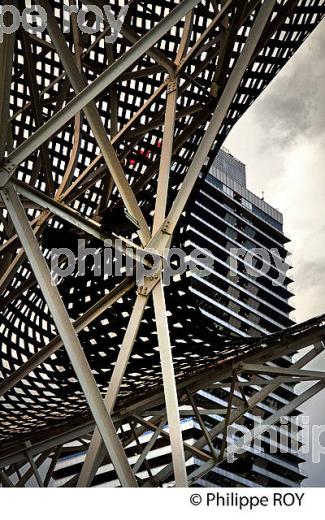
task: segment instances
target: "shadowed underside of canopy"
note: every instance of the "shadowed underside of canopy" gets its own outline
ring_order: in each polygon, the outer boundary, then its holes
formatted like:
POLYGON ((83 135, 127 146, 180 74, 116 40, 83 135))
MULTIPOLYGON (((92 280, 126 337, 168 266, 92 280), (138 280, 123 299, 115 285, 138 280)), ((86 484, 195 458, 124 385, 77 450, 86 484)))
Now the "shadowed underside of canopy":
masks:
MULTIPOLYGON (((116 433, 122 423, 154 406, 165 406, 174 468, 166 469, 159 482, 174 474, 177 486, 194 482, 197 477, 187 478, 178 409, 180 403, 205 385, 225 381, 246 369, 239 363, 262 363, 322 341, 324 322, 321 318, 266 338, 244 340, 220 335, 202 314, 189 289, 193 282, 189 272, 163 286, 161 266, 139 285, 135 277, 115 268, 121 255, 141 255, 153 248, 159 258, 169 246, 186 248, 188 211, 195 194, 196 180, 216 154, 232 127, 290 58, 325 15, 325 1, 289 0, 252 0, 131 2, 119 35, 114 43, 104 41, 111 31, 107 19, 97 34, 88 34, 78 26, 76 15, 71 17, 71 31, 63 34, 64 2, 35 1, 47 11, 47 30, 33 35, 21 28, 0 44, 1 83, 0 116, 0 187, 2 199, 0 211, 1 368, 0 397, 0 463, 2 484, 10 485, 10 464, 25 464, 26 456, 56 456, 57 448, 76 438, 89 450, 78 484, 89 484, 107 450, 122 486, 134 486, 138 483, 123 451, 128 440, 116 433), (97 276, 92 261, 86 263, 84 277, 75 271, 52 286, 48 268, 52 248, 71 248, 75 255, 78 238, 102 253, 104 240, 112 240, 114 252, 111 262, 113 273, 97 276), (96 424, 96 428, 89 446, 89 437, 96 424)), ((209 466, 216 461, 201 450, 204 444, 196 452, 209 466)), ((108 2, 117 17, 121 2, 108 2)), ((103 2, 93 0, 88 4, 103 9, 103 2)), ((61 265, 66 268, 67 256, 61 255, 61 265)), ((322 390, 321 376, 314 386, 322 390)))

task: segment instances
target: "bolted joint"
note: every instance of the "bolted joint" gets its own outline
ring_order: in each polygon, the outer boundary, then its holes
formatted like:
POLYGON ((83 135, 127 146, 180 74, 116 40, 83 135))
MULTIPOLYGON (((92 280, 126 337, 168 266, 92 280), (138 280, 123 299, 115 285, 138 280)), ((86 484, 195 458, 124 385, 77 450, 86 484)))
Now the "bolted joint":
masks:
POLYGON ((176 90, 178 85, 176 84, 178 83, 177 80, 173 80, 168 82, 166 92, 167 90, 167 95, 175 91, 176 90))
POLYGON ((137 286, 137 293, 138 295, 147 296, 151 293, 154 288, 159 282, 161 278, 161 274, 158 272, 155 273, 149 276, 145 276, 142 284, 137 286))
POLYGON ((163 225, 162 230, 163 233, 165 234, 172 235, 171 225, 172 223, 170 221, 166 220, 163 225))
POLYGON ((17 166, 17 165, 9 161, 8 162, 3 164, 0 168, 0 188, 4 188, 10 180, 11 177, 15 170, 17 166))

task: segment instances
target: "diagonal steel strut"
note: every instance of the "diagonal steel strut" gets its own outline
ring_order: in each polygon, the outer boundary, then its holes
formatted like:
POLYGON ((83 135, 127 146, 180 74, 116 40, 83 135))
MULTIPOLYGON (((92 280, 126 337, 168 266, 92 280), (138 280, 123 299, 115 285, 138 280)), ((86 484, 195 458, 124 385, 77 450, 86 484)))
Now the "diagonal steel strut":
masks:
POLYGON ((57 289, 52 283, 50 271, 42 254, 23 207, 16 192, 12 186, 8 186, 0 192, 26 253, 37 280, 43 293, 46 302, 51 312, 53 319, 87 400, 90 408, 122 485, 133 487, 137 485, 111 418, 107 411, 81 345, 57 289))

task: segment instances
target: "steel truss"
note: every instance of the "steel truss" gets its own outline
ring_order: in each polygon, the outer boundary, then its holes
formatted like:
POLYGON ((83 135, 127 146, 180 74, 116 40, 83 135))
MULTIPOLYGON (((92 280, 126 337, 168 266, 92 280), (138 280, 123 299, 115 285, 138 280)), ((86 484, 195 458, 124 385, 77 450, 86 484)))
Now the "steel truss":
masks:
POLYGON ((202 1, 162 2, 156 14, 149 8, 150 28, 146 33, 139 21, 146 21, 146 10, 132 3, 116 45, 103 43, 110 26, 97 36, 83 37, 73 16, 71 36, 64 35, 56 11, 62 8, 61 2, 55 2, 55 12, 46 0, 35 1, 48 12, 47 39, 21 31, 16 35, 6 35, 0 47, 1 81, 0 191, 3 202, 0 283, 2 301, 4 337, 19 345, 14 308, 19 309, 18 328, 23 323, 23 354, 8 358, 9 370, 5 370, 0 388, 3 434, 0 455, 0 479, 2 486, 23 486, 33 474, 39 486, 48 486, 60 455, 72 449, 66 443, 79 439, 78 450, 87 453, 79 475, 71 480, 70 485, 89 486, 103 461, 110 460, 122 486, 162 485, 173 477, 177 486, 187 487, 225 460, 230 448, 236 457, 240 447, 226 448, 227 427, 261 402, 283 382, 313 381, 317 383, 251 431, 254 438, 325 387, 324 373, 302 369, 323 350, 324 317, 266 338, 232 343, 220 338, 199 339, 210 342, 210 354, 199 357, 193 343, 187 364, 179 356, 168 316, 168 304, 174 296, 162 283, 162 262, 140 285, 132 275, 101 290, 92 282, 99 297, 73 317, 69 316, 68 291, 77 281, 73 278, 57 287, 51 283, 48 248, 44 243, 47 229, 76 230, 98 245, 110 238, 116 251, 138 260, 153 250, 161 260, 184 226, 184 213, 208 155, 215 154, 231 127, 325 14, 324 1, 311 6, 302 0, 202 1), (103 317, 120 315, 116 333, 105 336, 115 355, 104 372, 99 359, 94 364, 83 335, 103 317), (225 420, 209 431, 201 416, 216 413, 196 405, 196 391, 216 384, 230 387, 228 407, 221 411, 225 420), (139 355, 139 335, 150 311, 150 338, 156 338, 159 358, 135 360, 134 354, 139 355), (159 438, 170 444, 172 461, 154 476, 147 458, 159 438), (193 414, 202 430, 202 437, 193 445, 183 442, 179 414, 193 414), (285 354, 290 354, 312 345, 311 350, 287 370, 265 364, 285 354), (118 208, 125 209, 138 232, 119 230, 118 208), (21 93, 21 76, 29 84, 23 105, 9 106, 10 87, 17 102, 21 93), (40 394, 27 388, 52 377, 56 384, 40 394), (24 322, 26 303, 39 310, 46 327, 39 326, 35 313, 24 322), (31 410, 15 408, 15 392, 26 394, 31 410), (132 466, 124 450, 135 442, 140 455, 132 466), (33 326, 42 344, 28 351, 30 340, 29 328, 33 326), (204 463, 188 475, 185 462, 193 456, 204 463), (262 388, 246 400, 244 388, 254 381, 262 388), (235 408, 232 400, 235 389, 242 391, 243 405, 235 408), (138 439, 145 430, 154 432, 144 448, 138 439), (285 53, 280 44, 283 29, 291 42, 285 53), (62 169, 54 153, 68 149, 62 169), (51 460, 44 480, 39 469, 45 460, 51 460), (107 209, 116 227, 109 231, 105 221, 107 209), (67 368, 67 381, 57 378, 62 366, 67 368), (42 92, 35 79, 47 75, 42 92), (59 75, 54 68, 54 56, 60 61, 59 75), (217 449, 213 441, 221 435, 221 447, 217 449), (148 479, 140 478, 141 468, 146 468, 148 479), (23 54, 24 68, 14 57, 23 54), (274 49, 276 58, 268 63, 268 57, 274 49), (135 303, 129 294, 136 287, 135 303), (123 308, 114 313, 122 298, 123 308), (16 68, 12 79, 11 74, 13 62, 16 68))

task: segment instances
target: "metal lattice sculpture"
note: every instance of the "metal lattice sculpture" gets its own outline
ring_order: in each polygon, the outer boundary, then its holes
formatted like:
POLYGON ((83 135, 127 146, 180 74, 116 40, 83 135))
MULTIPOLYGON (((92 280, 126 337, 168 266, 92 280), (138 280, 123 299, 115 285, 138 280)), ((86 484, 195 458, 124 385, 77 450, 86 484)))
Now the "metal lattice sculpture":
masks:
MULTIPOLYGON (((80 236, 99 249, 107 238, 133 258, 153 248, 160 257, 166 247, 186 244, 186 212, 199 174, 215 156, 231 128, 325 15, 325 1, 290 0, 210 1, 191 0, 131 3, 116 43, 105 43, 109 23, 99 35, 81 34, 74 16, 70 34, 62 34, 64 2, 41 0, 35 2, 47 10, 47 30, 39 36, 20 29, 0 43, 1 89, 0 183, 3 208, 1 215, 1 343, 0 424, 2 483, 8 484, 11 463, 20 463, 37 454, 56 457, 58 448, 69 440, 86 437, 96 427, 78 484, 90 483, 107 450, 122 485, 131 486, 138 484, 121 446, 131 441, 117 435, 115 426, 150 406, 165 403, 174 468, 167 466, 160 477, 160 483, 174 472, 176 485, 186 486, 197 478, 187 476, 177 401, 210 383, 231 377, 234 362, 263 362, 321 340, 325 324, 322 318, 266 339, 252 339, 245 342, 217 335, 209 322, 204 320, 187 288, 191 281, 186 275, 163 288, 160 268, 139 287, 133 275, 121 280, 121 273, 105 277, 96 277, 90 264, 83 279, 73 274, 61 280, 57 288, 51 285, 48 265, 52 247, 72 246, 80 236)), ((196 448, 208 465, 203 472, 218 462, 203 451, 202 440, 196 448)), ((119 11, 119 1, 108 2, 116 15, 119 11)), ((102 7, 102 1, 88 2, 102 7)))

